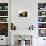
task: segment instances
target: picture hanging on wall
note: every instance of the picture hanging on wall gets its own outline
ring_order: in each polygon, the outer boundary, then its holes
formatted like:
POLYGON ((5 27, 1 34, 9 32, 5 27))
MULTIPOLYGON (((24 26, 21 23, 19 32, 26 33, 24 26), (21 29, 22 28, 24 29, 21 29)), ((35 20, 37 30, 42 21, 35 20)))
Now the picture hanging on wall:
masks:
POLYGON ((19 10, 18 14, 20 18, 21 17, 28 17, 28 13, 29 14, 27 10, 19 10))

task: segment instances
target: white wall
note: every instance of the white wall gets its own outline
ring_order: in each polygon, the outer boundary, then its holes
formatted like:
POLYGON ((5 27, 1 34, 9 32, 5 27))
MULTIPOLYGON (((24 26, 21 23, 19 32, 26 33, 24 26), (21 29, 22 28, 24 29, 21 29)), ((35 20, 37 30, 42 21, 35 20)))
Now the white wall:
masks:
POLYGON ((43 2, 44 4, 46 1, 46 0, 38 0, 40 1, 36 0, 22 0, 24 1, 18 0, 11 0, 11 22, 13 22, 16 26, 17 30, 25 30, 30 26, 33 24, 37 29, 37 14, 38 16, 37 12, 38 14, 37 8, 38 10, 38 3, 42 2, 41 3, 43 2), (28 18, 20 18, 18 14, 19 10, 20 12, 21 10, 25 10, 29 11, 29 13, 28 18))
MULTIPOLYGON (((22 0, 24 1, 20 0, 11 0, 11 22, 13 22, 16 26, 17 30, 16 31, 18 30, 19 33, 19 30, 23 30, 23 31, 28 29, 29 26, 33 24, 35 26, 35 30, 36 34, 32 33, 35 35, 33 36, 38 36, 38 29, 37 31, 38 23, 38 19, 37 21, 38 17, 37 19, 38 15, 38 3, 41 3, 39 2, 44 3, 46 2, 46 0, 22 0), (20 11, 21 10, 25 10, 29 11, 29 15, 28 18, 19 18, 18 15, 18 11, 20 11)), ((33 44, 34 46, 38 46, 38 43, 43 43, 43 41, 41 39, 43 38, 39 38, 35 37, 37 38, 37 41, 34 37, 33 40, 33 44)), ((39 46, 40 46, 40 45, 39 44, 39 46)))
POLYGON ((34 1, 26 0, 25 1, 21 1, 21 0, 18 1, 18 0, 16 0, 14 1, 14 0, 12 0, 12 2, 11 2, 11 15, 13 16, 11 17, 12 22, 14 22, 15 25, 16 25, 17 30, 25 30, 30 27, 29 26, 31 26, 33 24, 35 25, 35 23, 37 23, 36 21, 37 21, 37 16, 36 15, 38 14, 36 13, 37 11, 36 10, 37 10, 37 2, 34 1), (19 18, 18 13, 20 10, 26 10, 29 11, 29 14, 27 18, 19 18), (33 6, 32 4, 34 4, 33 6), (15 3, 14 2, 15 2, 15 3), (36 18, 36 19, 35 19, 36 18), (35 21, 36 20, 36 21, 35 21))
MULTIPOLYGON (((33 33, 35 36, 37 36, 37 33, 38 31, 37 31, 37 0, 35 0, 33 1, 33 0, 25 0, 25 1, 21 1, 21 0, 11 0, 11 19, 12 21, 11 22, 13 22, 16 26, 17 30, 15 31, 20 32, 20 30, 24 30, 22 32, 24 32, 25 31, 25 33, 28 33, 26 32, 29 26, 30 26, 33 24, 35 27, 36 30, 35 30, 36 34, 33 33), (20 10, 26 10, 29 11, 29 15, 28 18, 20 18, 18 17, 18 11, 20 11, 20 10), (26 30, 26 31, 25 31, 26 30)), ((30 34, 30 33, 29 34, 30 34)), ((37 44, 37 43, 36 44, 37 44)))

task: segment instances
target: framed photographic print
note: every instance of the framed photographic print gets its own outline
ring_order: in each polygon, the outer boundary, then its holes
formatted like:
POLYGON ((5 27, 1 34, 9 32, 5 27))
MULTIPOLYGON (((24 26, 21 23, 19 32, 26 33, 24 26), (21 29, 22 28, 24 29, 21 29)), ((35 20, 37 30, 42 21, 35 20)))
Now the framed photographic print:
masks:
POLYGON ((18 13, 18 17, 28 17, 29 15, 29 11, 27 10, 19 10, 18 13))

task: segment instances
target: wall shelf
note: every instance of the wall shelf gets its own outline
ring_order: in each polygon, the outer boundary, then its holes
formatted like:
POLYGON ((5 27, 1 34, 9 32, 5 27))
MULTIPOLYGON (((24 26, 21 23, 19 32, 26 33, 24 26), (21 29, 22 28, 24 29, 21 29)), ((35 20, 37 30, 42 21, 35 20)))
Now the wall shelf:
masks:
POLYGON ((46 11, 46 10, 37 10, 40 11, 46 11))
POLYGON ((46 17, 46 15, 42 16, 37 16, 40 17, 46 17))
POLYGON ((9 17, 7 16, 0 16, 1 17, 9 17))
POLYGON ((38 3, 38 36, 41 37, 46 37, 46 3, 38 3))
POLYGON ((0 3, 0 28, 1 32, 0 30, 0 35, 5 35, 5 37, 8 37, 8 3, 0 3), (5 30, 5 31, 4 32, 4 30, 5 30))
POLYGON ((46 23, 46 22, 37 22, 40 23, 46 23))
POLYGON ((46 29, 46 28, 37 28, 40 29, 46 29))
POLYGON ((7 22, 0 22, 1 23, 9 23, 7 22))
POLYGON ((9 11, 7 10, 0 10, 1 11, 9 11))

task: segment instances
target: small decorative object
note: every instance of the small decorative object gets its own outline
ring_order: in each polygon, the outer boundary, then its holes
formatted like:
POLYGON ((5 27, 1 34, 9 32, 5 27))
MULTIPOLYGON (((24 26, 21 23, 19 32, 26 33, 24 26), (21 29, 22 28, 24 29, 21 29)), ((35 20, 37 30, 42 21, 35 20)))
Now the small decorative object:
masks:
POLYGON ((8 24, 6 23, 0 23, 0 29, 3 30, 8 30, 8 24))
POLYGON ((7 22, 7 19, 9 18, 5 17, 0 17, 0 22, 7 22))
POLYGON ((8 11, 0 11, 0 16, 8 16, 8 11))
POLYGON ((11 23, 11 30, 16 30, 16 25, 15 27, 13 23, 11 23))
POLYGON ((38 17, 38 21, 41 22, 46 22, 46 18, 44 17, 38 17))
POLYGON ((6 22, 7 22, 7 19, 5 17, 3 21, 6 22))
POLYGON ((43 40, 45 40, 44 38, 43 40))
POLYGON ((38 17, 38 22, 46 22, 46 17, 38 17))
POLYGON ((39 28, 46 28, 46 24, 44 23, 45 24, 40 24, 39 22, 38 27, 39 28))
POLYGON ((44 34, 45 33, 45 29, 41 29, 40 32, 42 34, 44 34))
POLYGON ((46 4, 46 3, 38 3, 38 10, 45 10, 46 6, 45 8, 46 4))
POLYGON ((40 23, 42 20, 42 18, 39 17, 38 20, 40 23))
POLYGON ((46 37, 46 29, 39 29, 39 36, 42 37, 46 37))
POLYGON ((34 30, 35 27, 33 25, 29 27, 29 30, 34 30))
POLYGON ((8 10, 8 6, 5 6, 5 10, 8 10))
POLYGON ((0 9, 1 11, 1 7, 0 5, 0 9))
POLYGON ((45 15, 45 12, 42 12, 42 15, 45 15))

